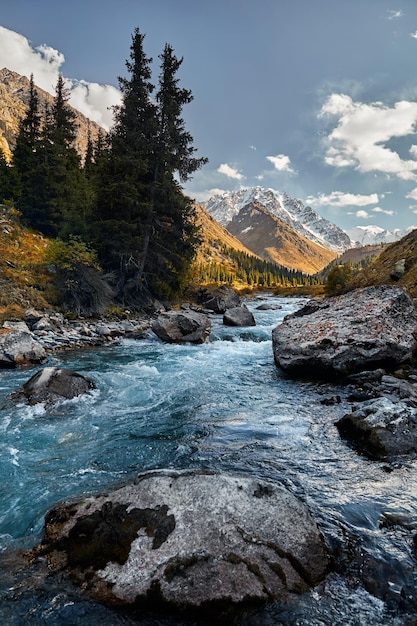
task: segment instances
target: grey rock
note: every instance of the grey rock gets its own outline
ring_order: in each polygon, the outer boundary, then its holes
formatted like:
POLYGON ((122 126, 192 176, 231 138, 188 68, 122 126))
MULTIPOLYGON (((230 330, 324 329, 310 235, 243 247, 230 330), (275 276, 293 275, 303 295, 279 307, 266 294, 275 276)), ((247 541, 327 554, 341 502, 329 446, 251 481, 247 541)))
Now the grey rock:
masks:
POLYGON ((341 435, 355 444, 359 449, 375 458, 383 459, 395 456, 417 452, 417 409, 409 406, 403 401, 394 402, 391 398, 380 397, 362 403, 354 407, 351 413, 346 415, 339 420, 336 425, 341 435))
POLYGON ((391 270, 390 277, 391 279, 396 281, 400 279, 405 273, 405 266, 406 260, 404 259, 400 259, 402 260, 397 261, 394 266, 392 272, 391 270))
POLYGON ((0 335, 0 368, 14 368, 19 366, 35 364, 43 364, 46 360, 46 352, 42 345, 28 332, 24 330, 13 330, 5 329, 0 335))
POLYGON ((249 310, 245 305, 240 306, 232 308, 225 311, 223 318, 223 324, 230 326, 255 326, 256 324, 253 314, 249 310))
POLYGON ((406 290, 397 286, 377 286, 357 290, 325 300, 322 304, 316 303, 292 316, 287 316, 282 323, 275 328, 272 334, 275 363, 292 374, 308 377, 346 375, 380 367, 391 370, 402 363, 412 361, 415 357, 417 345, 417 315, 412 299, 406 290))
POLYGON ((269 303, 265 303, 256 307, 257 310, 278 310, 282 309, 282 306, 280 305, 269 303))
POLYGON ((102 496, 89 497, 78 503, 60 505, 46 515, 44 547, 49 554, 50 569, 57 571, 66 570, 78 584, 96 599, 112 606, 156 603, 159 608, 200 611, 207 617, 207 610, 223 607, 226 611, 255 602, 266 602, 304 592, 324 579, 329 563, 327 549, 321 534, 305 505, 282 486, 246 477, 187 471, 162 470, 142 474, 134 483, 102 496))
POLYGON ((205 309, 212 310, 214 313, 223 314, 227 309, 237 307, 241 305, 241 298, 231 287, 223 285, 214 290, 201 299, 205 309))
POLYGON ((188 311, 172 311, 161 314, 153 324, 151 329, 159 338, 168 343, 180 343, 187 342, 199 344, 206 342, 208 340, 211 329, 211 323, 207 315, 190 310, 188 311))
POLYGON ((71 399, 89 391, 95 387, 94 383, 87 378, 70 370, 61 368, 51 367, 47 367, 40 370, 33 376, 18 390, 12 395, 12 399, 24 401, 31 405, 42 403, 50 404, 61 399, 71 399))

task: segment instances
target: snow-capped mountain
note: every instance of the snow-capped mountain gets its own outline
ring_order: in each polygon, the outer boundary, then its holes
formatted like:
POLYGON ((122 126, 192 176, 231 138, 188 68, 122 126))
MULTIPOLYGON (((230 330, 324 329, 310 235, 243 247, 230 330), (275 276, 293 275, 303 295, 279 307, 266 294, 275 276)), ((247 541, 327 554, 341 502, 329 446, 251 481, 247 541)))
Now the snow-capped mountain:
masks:
POLYGON ((324 247, 340 254, 349 248, 355 245, 347 233, 336 225, 322 217, 312 208, 304 205, 300 200, 292 198, 285 193, 281 193, 272 189, 267 189, 259 186, 226 193, 214 196, 202 205, 221 224, 226 227, 243 207, 249 203, 258 202, 268 209, 269 211, 306 238, 324 247))
POLYGON ((361 246, 390 243, 399 240, 413 230, 417 228, 417 226, 412 226, 405 229, 404 230, 398 229, 391 231, 386 230, 376 225, 368 225, 366 226, 357 226, 346 231, 350 238, 355 242, 355 246, 361 246))

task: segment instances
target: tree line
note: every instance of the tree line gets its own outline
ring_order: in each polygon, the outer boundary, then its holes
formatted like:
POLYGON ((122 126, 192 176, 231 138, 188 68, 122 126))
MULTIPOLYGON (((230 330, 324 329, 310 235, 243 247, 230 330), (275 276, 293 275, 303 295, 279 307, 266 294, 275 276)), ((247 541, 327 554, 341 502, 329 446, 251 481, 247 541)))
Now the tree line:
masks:
MULTIPOLYGON (((90 245, 96 251, 99 263, 107 278, 98 272, 96 262, 84 264, 89 267, 86 291, 82 297, 88 298, 88 292, 111 295, 123 306, 139 309, 148 294, 164 299, 170 299, 183 287, 190 264, 200 241, 191 199, 183 194, 181 185, 208 160, 196 157, 192 137, 186 129, 182 114, 184 106, 193 100, 191 91, 180 86, 178 75, 183 59, 176 56, 171 45, 167 43, 159 56, 160 70, 156 87, 152 82, 151 59, 144 51, 144 35, 135 28, 130 47, 130 56, 126 63, 128 78, 118 78, 122 96, 121 104, 114 108, 114 123, 108 134, 101 133, 93 143, 90 133, 83 160, 74 147, 76 132, 75 114, 68 105, 69 94, 61 75, 58 79, 52 106, 41 109, 32 75, 30 80, 29 101, 26 114, 20 123, 11 162, 7 163, 4 155, 0 155, 0 201, 13 203, 28 225, 49 237, 56 238, 76 247, 80 264, 75 259, 71 267, 83 275, 83 258, 88 260, 90 245)), ((67 275, 63 281, 63 291, 69 279, 67 275)), ((71 287, 74 295, 74 279, 71 287)))

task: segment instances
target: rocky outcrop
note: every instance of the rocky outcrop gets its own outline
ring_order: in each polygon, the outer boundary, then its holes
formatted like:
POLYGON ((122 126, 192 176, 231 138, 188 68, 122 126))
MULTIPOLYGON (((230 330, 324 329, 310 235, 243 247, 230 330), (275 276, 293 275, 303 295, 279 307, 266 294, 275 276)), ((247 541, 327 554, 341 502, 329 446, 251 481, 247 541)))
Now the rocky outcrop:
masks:
POLYGON ((256 324, 253 314, 249 310, 245 304, 241 306, 232 308, 225 311, 223 318, 223 324, 229 326, 255 326, 256 324))
POLYGON ((186 311, 172 311, 161 314, 153 324, 151 329, 159 338, 168 343, 181 343, 186 342, 200 344, 208 341, 211 328, 211 322, 207 315, 190 309, 186 311))
POLYGON ((354 406, 352 412, 340 419, 336 424, 341 436, 351 441, 361 451, 375 458, 385 458, 417 452, 417 408, 409 406, 405 401, 394 401, 386 397, 379 397, 354 406))
POLYGON ((204 307, 205 308, 219 314, 223 314, 228 309, 240 306, 241 304, 241 298, 230 286, 223 285, 208 293, 201 294, 201 301, 204 307))
POLYGON ((34 338, 25 324, 23 326, 12 328, 4 328, 0 330, 0 368, 13 368, 26 365, 40 364, 46 362, 46 351, 38 341, 34 338))
POLYGON ((362 370, 383 367, 389 370, 401 363, 413 361, 417 347, 417 315, 412 299, 405 289, 395 286, 377 286, 357 290, 338 296, 326 299, 321 303, 316 302, 299 311, 294 315, 286 317, 283 322, 274 329, 272 334, 275 363, 291 374, 309 377, 348 375, 362 370))
POLYGON ((305 505, 280 485, 245 477, 167 470, 144 473, 134 483, 102 496, 88 498, 78 503, 59 506, 48 513, 45 524, 45 540, 37 551, 48 553, 50 569, 57 571, 65 570, 79 585, 96 599, 110 606, 134 605, 164 607, 172 611, 200 611, 206 619, 212 608, 217 618, 235 608, 287 597, 304 592, 322 580, 326 573, 329 561, 323 537, 305 505))
POLYGON ((70 370, 56 367, 47 367, 40 370, 33 376, 18 390, 11 397, 17 401, 24 401, 31 405, 39 403, 44 403, 48 405, 62 399, 71 399, 92 390, 95 386, 93 382, 87 378, 70 370))

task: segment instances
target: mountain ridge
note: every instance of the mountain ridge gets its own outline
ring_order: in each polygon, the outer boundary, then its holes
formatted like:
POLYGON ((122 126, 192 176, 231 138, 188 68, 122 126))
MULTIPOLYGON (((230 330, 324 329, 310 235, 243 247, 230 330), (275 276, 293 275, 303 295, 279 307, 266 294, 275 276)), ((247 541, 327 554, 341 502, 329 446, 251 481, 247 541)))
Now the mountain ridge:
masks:
POLYGON ((246 205, 251 202, 260 202, 266 209, 300 234, 318 245, 331 250, 339 254, 354 245, 349 236, 340 228, 328 220, 319 215, 314 209, 303 204, 300 200, 292 198, 287 193, 281 193, 272 189, 259 186, 242 189, 234 192, 227 192, 214 196, 202 204, 212 216, 226 228, 236 214, 246 205))

